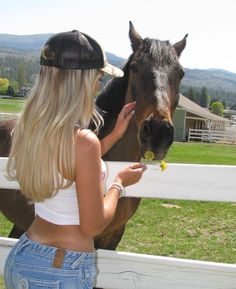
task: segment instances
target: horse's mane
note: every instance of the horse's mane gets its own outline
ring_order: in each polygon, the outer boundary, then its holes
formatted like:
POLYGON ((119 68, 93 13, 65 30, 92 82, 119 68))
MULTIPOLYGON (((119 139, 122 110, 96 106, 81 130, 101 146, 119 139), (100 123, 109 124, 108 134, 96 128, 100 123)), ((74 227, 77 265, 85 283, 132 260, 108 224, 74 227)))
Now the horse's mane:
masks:
POLYGON ((110 120, 112 118, 116 117, 119 113, 124 104, 126 91, 127 89, 129 77, 129 65, 132 58, 132 54, 127 61, 122 69, 125 75, 121 78, 113 78, 109 80, 104 88, 97 97, 96 101, 96 105, 102 113, 105 122, 110 120))
POLYGON ((163 41, 156 39, 145 38, 139 51, 139 55, 144 55, 144 54, 149 57, 151 57, 160 65, 158 66, 163 66, 167 64, 176 63, 178 63, 178 58, 176 53, 173 47, 167 39, 167 41, 163 41))

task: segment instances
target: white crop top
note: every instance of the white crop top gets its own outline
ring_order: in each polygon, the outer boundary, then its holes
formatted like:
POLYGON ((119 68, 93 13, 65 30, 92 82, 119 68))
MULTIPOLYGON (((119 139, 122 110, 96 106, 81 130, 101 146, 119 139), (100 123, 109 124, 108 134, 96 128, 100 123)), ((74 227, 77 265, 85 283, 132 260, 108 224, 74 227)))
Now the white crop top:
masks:
MULTIPOLYGON (((44 219, 52 223, 59 225, 79 225, 80 223, 78 203, 77 199, 75 183, 73 183, 69 188, 60 190, 53 198, 46 199, 42 202, 35 203, 35 214, 44 219)), ((104 161, 101 162, 102 170, 102 180, 104 184, 105 189, 105 183, 107 176, 107 172, 106 165, 104 161)))

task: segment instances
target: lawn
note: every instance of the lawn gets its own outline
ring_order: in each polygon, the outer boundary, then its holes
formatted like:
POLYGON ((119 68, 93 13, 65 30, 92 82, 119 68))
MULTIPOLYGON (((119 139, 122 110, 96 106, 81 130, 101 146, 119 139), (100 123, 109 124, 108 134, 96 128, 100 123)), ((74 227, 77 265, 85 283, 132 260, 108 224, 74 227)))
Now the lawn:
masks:
POLYGON ((172 200, 170 201, 160 200, 144 199, 134 217, 128 223, 123 239, 119 245, 118 250, 141 253, 182 258, 193 259, 227 263, 236 263, 236 204, 224 203, 200 202, 172 200))
POLYGON ((181 143, 175 142, 170 149, 166 159, 167 162, 180 163, 189 163, 210 164, 219 164, 236 165, 236 145, 213 144, 205 143, 181 143))
MULTIPOLYGON (((137 212, 133 218, 128 222, 124 236, 119 245, 118 250, 182 258, 203 260, 227 263, 236 263, 236 204, 226 203, 168 200, 170 201, 155 199, 143 199, 137 212)), ((211 144, 203 143, 174 143, 170 150, 166 158, 166 162, 192 163, 213 164, 223 164, 236 165, 236 146, 230 145, 211 144)), ((0 215, 0 235, 6 237, 12 225, 0 215)), ((0 288, 4 288, 2 284, 0 279, 0 288)))
MULTIPOLYGON (((236 263, 236 204, 212 202, 187 201, 148 199, 143 199, 137 212, 133 218, 128 222, 124 236, 118 248, 120 250, 166 256, 172 256, 180 258, 197 259, 217 262, 232 263, 236 263)), ((221 164, 236 165, 236 146, 230 145, 211 144, 203 143, 174 143, 171 148, 166 158, 166 162, 181 163, 221 164)))
POLYGON ((0 99, 0 112, 12 112, 17 113, 21 112, 24 106, 25 102, 25 100, 21 99, 0 99))

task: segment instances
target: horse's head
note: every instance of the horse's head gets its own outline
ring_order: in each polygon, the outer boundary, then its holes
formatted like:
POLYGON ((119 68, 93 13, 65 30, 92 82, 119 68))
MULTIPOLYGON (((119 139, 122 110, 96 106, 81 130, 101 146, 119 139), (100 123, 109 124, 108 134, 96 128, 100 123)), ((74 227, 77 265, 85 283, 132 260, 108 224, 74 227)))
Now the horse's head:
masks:
POLYGON ((184 75, 183 67, 179 64, 179 56, 185 47, 187 35, 179 42, 173 45, 170 44, 169 41, 162 41, 155 39, 143 39, 134 28, 132 23, 130 22, 129 36, 131 41, 133 52, 129 62, 129 80, 126 98, 126 102, 136 101, 136 111, 133 121, 135 121, 138 127, 138 138, 142 154, 149 150, 153 151, 155 155, 155 159, 163 159, 174 139, 174 129, 172 121, 172 117, 179 100, 179 88, 181 80, 184 75))

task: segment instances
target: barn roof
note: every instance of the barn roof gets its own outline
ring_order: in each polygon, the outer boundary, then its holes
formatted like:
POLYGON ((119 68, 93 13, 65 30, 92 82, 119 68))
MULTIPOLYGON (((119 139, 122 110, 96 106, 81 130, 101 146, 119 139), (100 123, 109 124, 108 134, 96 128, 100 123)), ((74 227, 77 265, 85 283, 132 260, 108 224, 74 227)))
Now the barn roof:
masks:
POLYGON ((199 116, 203 118, 215 121, 228 122, 228 120, 224 118, 219 116, 212 113, 207 109, 202 107, 194 102, 190 100, 186 97, 184 95, 180 94, 180 98, 179 101, 178 106, 186 111, 199 116))

